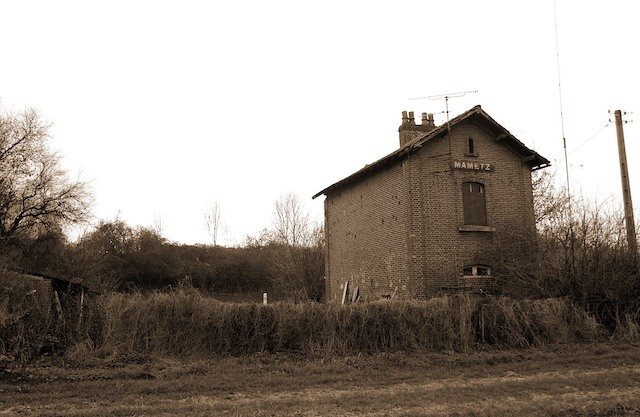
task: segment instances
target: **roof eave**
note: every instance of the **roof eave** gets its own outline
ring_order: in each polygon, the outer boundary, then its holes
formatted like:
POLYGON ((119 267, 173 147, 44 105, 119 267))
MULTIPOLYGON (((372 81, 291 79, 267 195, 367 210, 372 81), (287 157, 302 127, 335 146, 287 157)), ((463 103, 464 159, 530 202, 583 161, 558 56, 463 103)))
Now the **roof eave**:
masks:
POLYGON ((365 165, 363 168, 327 187, 314 195, 313 195, 312 199, 314 199, 324 194, 326 194, 351 183, 371 172, 390 164, 403 157, 410 152, 410 143, 406 146, 397 150, 373 163, 365 165))

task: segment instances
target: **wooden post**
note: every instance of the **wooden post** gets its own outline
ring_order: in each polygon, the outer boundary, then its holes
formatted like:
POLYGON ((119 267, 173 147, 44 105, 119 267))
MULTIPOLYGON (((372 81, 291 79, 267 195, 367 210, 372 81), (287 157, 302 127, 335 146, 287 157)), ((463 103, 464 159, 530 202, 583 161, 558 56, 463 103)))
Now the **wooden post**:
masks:
POLYGON ((351 299, 351 303, 355 303, 359 302, 360 296, 360 291, 358 286, 356 286, 353 292, 351 299))
POLYGON ((622 186, 625 218, 625 223, 627 235, 628 247, 631 254, 634 260, 637 259, 638 253, 637 242, 636 238, 634 217, 629 180, 628 174, 626 152, 624 138, 622 115, 620 110, 614 111, 615 119, 618 147, 622 186))
POLYGON ((63 311, 58 293, 58 292, 54 290, 53 292, 54 294, 54 299, 56 307, 57 312, 60 320, 62 322, 63 328, 66 328, 66 322, 63 311))
POLYGON ((79 333, 81 329, 81 326, 83 318, 83 314, 84 294, 84 289, 82 286, 81 288, 80 300, 79 305, 79 314, 77 326, 77 332, 79 333))
POLYGON ((481 300, 480 304, 480 308, 479 310, 480 316, 481 336, 481 342, 485 344, 485 326, 483 302, 481 300))
POLYGON ((349 285, 349 281, 346 281, 344 285, 343 293, 342 298, 342 304, 346 304, 348 301, 348 297, 349 291, 348 293, 349 285))

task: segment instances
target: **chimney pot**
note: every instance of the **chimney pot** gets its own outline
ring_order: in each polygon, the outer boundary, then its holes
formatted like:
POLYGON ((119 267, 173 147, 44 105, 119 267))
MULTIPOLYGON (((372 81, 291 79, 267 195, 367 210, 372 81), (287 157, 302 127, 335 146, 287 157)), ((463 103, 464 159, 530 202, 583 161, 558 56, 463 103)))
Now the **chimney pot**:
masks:
POLYGON ((403 125, 408 123, 409 119, 408 118, 407 111, 402 111, 402 123, 403 125))
POLYGON ((428 113, 428 118, 429 124, 435 126, 434 120, 434 116, 433 113, 428 113))
POLYGON ((414 124, 415 124, 415 118, 414 113, 415 112, 411 111, 409 113, 409 123, 414 124))
POLYGON ((421 124, 423 125, 427 125, 428 123, 428 114, 423 112, 422 115, 421 120, 421 124))

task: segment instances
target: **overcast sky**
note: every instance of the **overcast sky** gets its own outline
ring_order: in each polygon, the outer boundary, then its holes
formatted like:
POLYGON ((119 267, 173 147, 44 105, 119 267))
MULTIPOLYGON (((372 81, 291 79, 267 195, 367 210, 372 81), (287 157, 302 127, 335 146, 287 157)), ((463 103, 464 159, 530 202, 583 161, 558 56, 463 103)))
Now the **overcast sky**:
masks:
MULTIPOLYGON (((0 38, 3 44, 0 71, 0 104, 8 111, 34 107, 52 124, 53 146, 61 152, 70 175, 90 180, 96 197, 94 213, 97 220, 119 217, 132 225, 149 226, 161 218, 166 238, 183 243, 209 242, 202 215, 212 200, 220 201, 223 221, 230 230, 222 243, 240 243, 244 237, 271 225, 273 201, 285 192, 296 192, 318 219, 322 218, 322 198, 311 200, 311 195, 397 148, 402 110, 437 113, 445 109, 442 100, 412 100, 408 98, 471 90, 479 92, 450 100, 452 117, 478 104, 524 143, 552 161, 564 182, 553 1, 315 1, 0 1, 0 38)), ((579 1, 557 0, 557 12, 562 89, 572 186, 593 198, 622 201, 614 126, 606 126, 609 108, 633 111, 625 128, 631 184, 637 212, 640 207, 640 67, 638 56, 640 1, 579 1)))

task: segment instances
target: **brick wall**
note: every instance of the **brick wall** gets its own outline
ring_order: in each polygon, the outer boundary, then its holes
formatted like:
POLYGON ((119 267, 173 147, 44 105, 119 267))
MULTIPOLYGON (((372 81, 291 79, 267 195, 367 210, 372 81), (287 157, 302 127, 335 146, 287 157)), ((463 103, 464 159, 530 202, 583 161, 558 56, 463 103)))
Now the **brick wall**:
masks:
MULTIPOLYGON (((361 181, 332 192, 325 201, 327 297, 327 301, 340 301, 344 281, 349 281, 351 288, 359 286, 364 297, 373 300, 395 292, 398 298, 422 298, 470 284, 461 276, 464 265, 489 263, 487 256, 488 249, 518 233, 529 234, 535 231, 530 169, 518 156, 505 146, 495 141, 496 133, 485 131, 480 125, 468 120, 453 126, 447 136, 424 143, 421 149, 391 166, 368 176, 361 181), (462 182, 484 183, 488 225, 492 231, 472 232, 458 230, 463 223, 462 182), (494 168, 491 172, 451 170, 451 162, 456 159, 492 163, 494 168), (468 156, 468 138, 473 138, 477 156, 468 156)), ((401 141, 418 134, 401 128, 400 133, 401 141)))
POLYGON ((362 295, 372 300, 391 294, 398 288, 398 296, 406 297, 410 287, 407 278, 407 251, 405 233, 405 208, 402 165, 396 165, 373 174, 355 185, 331 194, 325 201, 326 243, 327 247, 326 266, 327 277, 326 300, 331 301, 339 301, 342 294, 342 287, 347 280, 352 289, 359 285, 362 295))
POLYGON ((510 238, 515 233, 529 234, 535 231, 530 168, 523 163, 520 157, 504 146, 495 142, 494 136, 470 122, 453 126, 449 136, 426 144, 415 156, 420 167, 422 187, 426 204, 422 216, 414 216, 414 221, 425 223, 426 235, 423 251, 426 260, 422 275, 424 283, 422 295, 428 296, 448 288, 457 288, 466 284, 462 279, 462 269, 465 265, 490 263, 486 256, 498 241, 510 238), (472 232, 460 231, 459 227, 464 224, 464 217, 462 197, 462 186, 463 182, 476 182, 484 184, 487 214, 487 225, 496 230, 491 232, 472 232), (451 161, 456 159, 492 163, 494 168, 491 172, 479 171, 450 170, 451 161), (474 138, 476 157, 468 157, 468 138, 474 138), (450 145, 452 158, 448 156, 450 145))

